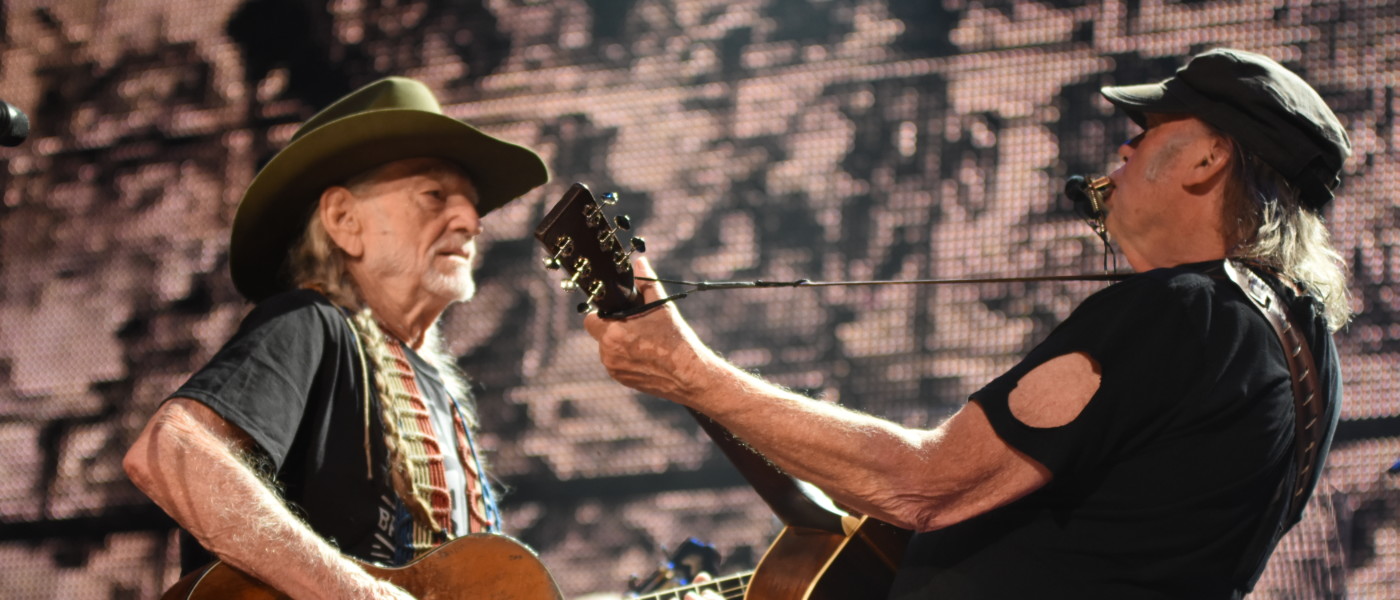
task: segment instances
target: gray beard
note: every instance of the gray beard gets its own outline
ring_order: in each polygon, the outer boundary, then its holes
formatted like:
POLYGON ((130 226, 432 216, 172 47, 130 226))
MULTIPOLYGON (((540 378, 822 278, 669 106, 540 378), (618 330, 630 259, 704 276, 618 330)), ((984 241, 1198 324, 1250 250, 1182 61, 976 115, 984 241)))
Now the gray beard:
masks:
POLYGON ((439 272, 431 271, 425 275, 424 286, 429 292, 449 298, 456 302, 466 302, 472 299, 476 291, 476 287, 473 275, 469 269, 462 269, 455 275, 445 275, 439 272))

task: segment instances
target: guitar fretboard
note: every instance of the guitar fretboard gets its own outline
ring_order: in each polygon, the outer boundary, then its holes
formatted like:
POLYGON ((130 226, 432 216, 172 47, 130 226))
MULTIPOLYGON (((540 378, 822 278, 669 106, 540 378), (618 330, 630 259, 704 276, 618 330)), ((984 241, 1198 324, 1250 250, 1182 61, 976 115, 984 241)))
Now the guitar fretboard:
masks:
POLYGON ((648 595, 636 597, 635 600, 683 600, 686 593, 693 592, 713 591, 718 593, 726 600, 738 600, 743 598, 752 577, 752 571, 740 574, 733 575, 706 582, 674 588, 648 595))

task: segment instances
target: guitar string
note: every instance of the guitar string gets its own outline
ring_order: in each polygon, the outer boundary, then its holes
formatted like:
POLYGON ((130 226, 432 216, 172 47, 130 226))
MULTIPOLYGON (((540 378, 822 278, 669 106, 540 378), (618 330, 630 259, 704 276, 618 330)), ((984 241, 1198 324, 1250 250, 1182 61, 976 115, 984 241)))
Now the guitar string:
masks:
POLYGON ((743 598, 753 573, 749 572, 730 576, 707 582, 692 584, 668 590, 651 595, 638 597, 633 600, 682 600, 685 594, 689 592, 716 591, 726 600, 743 598), (738 581, 737 587, 725 589, 721 586, 738 581), (719 589, 707 590, 711 586, 719 589), (733 593, 738 595, 729 595, 733 593))

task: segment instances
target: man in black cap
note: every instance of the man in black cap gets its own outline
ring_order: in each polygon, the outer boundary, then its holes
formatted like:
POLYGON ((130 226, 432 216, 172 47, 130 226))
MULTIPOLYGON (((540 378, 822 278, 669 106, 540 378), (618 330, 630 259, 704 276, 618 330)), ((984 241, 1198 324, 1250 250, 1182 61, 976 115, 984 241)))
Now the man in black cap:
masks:
POLYGON ((490 136, 445 115, 428 87, 407 78, 388 78, 359 89, 312 117, 255 177, 238 208, 232 231, 229 266, 238 291, 257 304, 232 339, 160 407, 126 456, 124 466, 133 481, 219 559, 296 598, 409 598, 403 590, 374 578, 348 557, 388 564, 404 564, 451 539, 471 533, 500 531, 500 520, 472 438, 475 422, 467 388, 441 343, 435 325, 448 306, 473 295, 472 261, 483 215, 548 181, 547 171, 535 152, 490 136))
MULTIPOLYGON (((786 392, 730 365, 701 343, 673 305, 625 320, 585 319, 610 373, 623 384, 691 407, 717 420, 779 467, 820 487, 846 506, 917 532, 907 549, 890 598, 1229 598, 1248 592, 1282 531, 1296 522, 1327 452, 1340 401, 1340 378, 1331 333, 1349 319, 1346 277, 1320 218, 1350 150, 1346 132, 1312 87, 1273 60, 1254 53, 1220 50, 1204 53, 1161 84, 1105 88, 1102 93, 1145 129, 1122 147, 1101 218, 1136 274, 1089 297, 1017 365, 975 393, 962 410, 932 430, 914 429, 786 392), (1282 305, 1295 327, 1274 326, 1282 305), (1312 365, 1299 368, 1292 356, 1311 354, 1312 365)), ((642 283, 646 300, 665 297, 659 285, 642 283)), ((638 276, 652 276, 649 264, 639 260, 638 276)))

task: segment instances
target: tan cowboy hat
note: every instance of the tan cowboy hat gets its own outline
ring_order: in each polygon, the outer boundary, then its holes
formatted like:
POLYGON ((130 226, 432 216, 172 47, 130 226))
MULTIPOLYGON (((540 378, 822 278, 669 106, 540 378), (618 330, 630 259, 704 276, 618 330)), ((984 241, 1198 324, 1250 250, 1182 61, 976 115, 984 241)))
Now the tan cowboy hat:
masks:
POLYGON ((295 132, 290 143, 265 165, 250 184, 238 208, 231 233, 230 270, 236 289, 253 302, 293 287, 285 267, 291 246, 297 242, 322 191, 379 165, 406 158, 433 157, 447 159, 463 167, 479 192, 478 211, 482 216, 548 181, 549 174, 540 157, 530 149, 492 137, 465 123, 444 115, 432 92, 423 83, 399 76, 379 80, 347 95, 311 118, 295 132))

